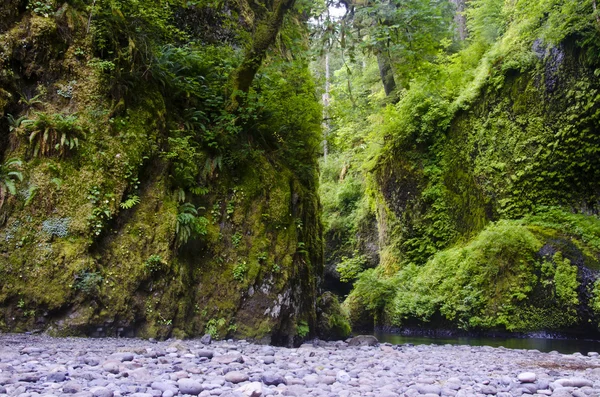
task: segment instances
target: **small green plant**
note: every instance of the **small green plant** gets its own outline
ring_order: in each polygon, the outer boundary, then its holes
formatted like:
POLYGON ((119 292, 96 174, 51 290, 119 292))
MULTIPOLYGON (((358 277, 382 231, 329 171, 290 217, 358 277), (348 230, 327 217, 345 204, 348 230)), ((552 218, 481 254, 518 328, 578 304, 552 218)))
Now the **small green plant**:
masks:
POLYGON ((144 266, 147 271, 151 273, 155 273, 163 269, 166 265, 166 264, 160 255, 153 254, 155 255, 151 255, 144 263, 144 266))
POLYGON ((212 318, 207 323, 205 327, 205 333, 210 335, 214 339, 219 339, 220 337, 220 331, 226 324, 226 320, 223 318, 216 319, 212 318))
POLYGON ((306 244, 303 242, 298 242, 297 245, 297 252, 301 254, 308 254, 308 252, 306 248, 306 244))
POLYGON ((235 333, 237 330, 237 326, 236 324, 232 324, 228 326, 227 331, 228 334, 235 333))
POLYGON ((72 287, 78 290, 87 295, 96 295, 103 280, 102 274, 96 272, 84 271, 75 276, 75 282, 72 287))
POLYGON ((24 205, 27 206, 33 201, 36 196, 39 189, 37 186, 33 185, 31 185, 27 190, 26 199, 24 205))
POLYGON ((62 186, 63 182, 64 181, 60 178, 56 177, 54 178, 52 178, 50 182, 54 184, 56 186, 57 190, 60 190, 62 186))
POLYGON ((140 199, 138 195, 133 195, 131 196, 130 196, 124 201, 120 203, 120 207, 123 209, 130 209, 136 205, 140 203, 140 199))
POLYGON ((17 306, 19 309, 23 309, 25 306, 25 301, 22 299, 20 299, 17 304, 17 306))
POLYGON ((67 115, 59 114, 49 115, 45 113, 36 113, 37 119, 27 123, 24 130, 29 134, 28 138, 33 152, 33 157, 42 156, 49 156, 56 154, 63 157, 79 147, 79 139, 85 136, 83 129, 78 122, 78 117, 75 115, 67 115))
POLYGON ((248 271, 247 261, 243 261, 236 264, 236 265, 233 270, 233 277, 236 281, 241 282, 243 281, 248 271))
MULTIPOLYGON (((176 243, 178 247, 184 245, 190 238, 202 235, 206 235, 208 231, 207 228, 209 222, 204 216, 198 216, 198 210, 192 203, 185 203, 180 205, 177 217, 176 232, 177 239, 176 243)), ((200 210, 205 208, 199 207, 200 210)))
POLYGON ((281 272, 281 268, 277 263, 273 263, 272 267, 271 269, 273 273, 277 273, 276 274, 281 272))
POLYGON ((233 236, 232 234, 232 244, 235 248, 239 247, 240 244, 243 236, 242 235, 240 232, 236 232, 233 236))
POLYGON ((112 218, 112 214, 108 206, 103 206, 92 209, 92 213, 88 219, 88 224, 92 230, 92 231, 95 236, 99 236, 101 234, 104 227, 107 222, 112 218))
POLYGON ((166 319, 163 315, 159 313, 158 316, 159 317, 157 322, 159 325, 168 326, 172 325, 172 319, 166 319))
POLYGON ((235 211, 235 200, 232 200, 228 202, 226 206, 226 216, 227 220, 230 220, 232 217, 235 211))
POLYGON ((99 58, 94 58, 88 62, 88 66, 89 66, 95 70, 100 73, 108 73, 114 71, 116 67, 115 63, 111 61, 98 59, 99 58))
POLYGON ((20 125, 26 125, 29 121, 27 117, 28 116, 22 116, 18 118, 15 119, 13 115, 7 113, 6 117, 9 127, 9 132, 12 132, 16 130, 22 126, 20 125))
POLYGON ((214 204, 213 205, 211 211, 211 216, 213 220, 213 224, 215 224, 220 220, 221 216, 221 203, 219 202, 214 204))
POLYGON ((38 0, 29 2, 26 8, 36 14, 47 18, 54 11, 53 6, 53 2, 49 0, 42 1, 38 0))
POLYGON ((341 262, 336 265, 336 269, 340 275, 340 281, 345 282, 350 282, 356 279, 363 270, 367 262, 366 257, 355 252, 355 256, 349 258, 344 256, 341 258, 341 262))
POLYGON ((21 95, 19 102, 21 104, 27 109, 27 115, 29 112, 29 110, 37 105, 41 104, 44 102, 40 99, 46 94, 45 88, 44 88, 40 86, 38 88, 41 92, 33 97, 29 97, 25 95, 21 95))
POLYGON ((7 160, 3 165, 0 165, 0 208, 2 208, 6 198, 9 194, 15 196, 16 192, 15 181, 23 181, 23 175, 17 168, 22 166, 21 160, 15 158, 7 160))
POLYGON ((309 334, 310 330, 308 323, 304 320, 300 320, 296 325, 296 332, 299 337, 304 338, 309 334))

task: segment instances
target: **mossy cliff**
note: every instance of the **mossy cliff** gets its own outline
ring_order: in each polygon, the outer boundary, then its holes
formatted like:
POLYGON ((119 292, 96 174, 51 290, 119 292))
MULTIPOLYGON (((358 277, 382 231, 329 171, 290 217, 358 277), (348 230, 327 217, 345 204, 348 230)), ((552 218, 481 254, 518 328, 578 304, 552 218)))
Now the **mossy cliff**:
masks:
POLYGON ((489 1, 476 4, 469 14, 473 37, 466 49, 440 62, 426 78, 413 82, 397 104, 384 111, 384 147, 372 162, 368 178, 374 211, 377 215, 380 232, 381 258, 379 268, 362 273, 346 303, 358 325, 367 313, 380 325, 423 325, 480 330, 487 329, 516 331, 557 330, 576 332, 597 332, 600 313, 596 311, 600 232, 598 199, 600 192, 600 96, 597 22, 590 2, 556 2, 554 9, 542 9, 538 2, 512 4, 489 1), (476 29, 487 20, 478 18, 490 4, 499 4, 503 16, 512 16, 497 26, 496 36, 485 41, 476 29))
MULTIPOLYGON (((244 109, 233 115, 225 112, 227 78, 241 57, 228 42, 244 43, 244 31, 235 31, 226 16, 237 15, 235 10, 167 2, 162 5, 99 1, 93 7, 76 1, 64 3, 42 2, 4 2, 0 10, 0 144, 5 171, 19 173, 2 177, 16 184, 14 194, 4 188, 5 199, 0 210, 0 330, 7 331, 45 330, 57 335, 137 335, 146 337, 191 336, 208 333, 291 345, 301 326, 316 331, 317 284, 322 272, 322 246, 316 172, 320 112, 304 59, 286 64, 277 61, 281 54, 271 54, 258 90, 250 92, 244 109), (20 158, 23 162, 10 164, 10 158, 20 158)), ((304 34, 298 24, 290 24, 300 38, 304 34)))

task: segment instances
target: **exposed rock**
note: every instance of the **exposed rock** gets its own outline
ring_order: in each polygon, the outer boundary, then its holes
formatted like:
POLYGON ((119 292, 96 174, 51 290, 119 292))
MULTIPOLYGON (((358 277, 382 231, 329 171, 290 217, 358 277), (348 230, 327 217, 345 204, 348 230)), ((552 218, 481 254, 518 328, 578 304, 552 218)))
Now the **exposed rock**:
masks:
POLYGON ((247 381, 249 378, 247 374, 241 372, 235 371, 231 371, 233 372, 228 372, 225 376, 225 380, 227 381, 235 384, 247 381))
POLYGON ((518 375, 518 380, 522 383, 531 383, 535 382, 537 378, 535 373, 529 372, 523 372, 518 375))
POLYGON ((263 395, 263 391, 262 384, 259 382, 252 382, 239 387, 234 391, 239 392, 248 397, 260 397, 263 395))
POLYGON ((266 385, 272 385, 276 386, 280 384, 286 384, 286 382, 285 378, 281 376, 271 372, 264 372, 261 378, 262 382, 266 385))
POLYGON ((191 379, 185 378, 177 381, 177 383, 179 390, 182 394, 199 395, 203 390, 202 384, 198 381, 191 379))
POLYGON ((376 346, 379 342, 375 336, 371 335, 360 335, 355 337, 354 337, 349 340, 348 343, 349 346, 376 346))

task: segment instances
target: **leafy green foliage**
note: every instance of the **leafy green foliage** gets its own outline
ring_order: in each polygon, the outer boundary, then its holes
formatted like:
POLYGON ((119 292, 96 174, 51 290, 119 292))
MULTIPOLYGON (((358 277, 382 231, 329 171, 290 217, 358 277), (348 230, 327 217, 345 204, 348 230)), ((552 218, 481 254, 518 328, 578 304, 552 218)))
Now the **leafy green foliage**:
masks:
POLYGON ((97 272, 85 271, 80 273, 75 276, 75 281, 73 285, 73 288, 82 292, 87 295, 94 296, 99 292, 99 289, 103 281, 102 275, 97 272))
POLYGON ((23 180, 23 174, 19 169, 22 165, 22 161, 15 158, 5 160, 4 164, 0 165, 0 207, 1 209, 8 195, 15 195, 16 191, 15 182, 23 180))
POLYGON ((218 339, 222 336, 221 333, 226 324, 226 320, 224 318, 214 319, 216 318, 211 318, 207 323, 205 327, 205 333, 210 335, 213 339, 218 339))
POLYGON ((148 257, 148 258, 144 263, 144 268, 150 273, 156 273, 164 269, 167 264, 166 263, 162 258, 160 255, 155 254, 148 257))
POLYGON ((385 52, 391 56, 395 71, 402 83, 408 83, 413 72, 422 63, 424 58, 432 57, 436 54, 444 40, 450 38, 452 32, 451 27, 451 7, 449 2, 441 0, 417 0, 397 1, 388 2, 378 1, 369 2, 356 7, 353 18, 353 23, 365 37, 362 41, 360 35, 356 38, 352 33, 342 31, 350 41, 355 40, 351 45, 359 45, 375 53, 385 52))
POLYGON ((179 206, 176 224, 176 234, 177 238, 176 245, 179 247, 187 243, 190 238, 194 238, 199 236, 206 235, 207 231, 208 220, 204 217, 198 215, 198 209, 192 203, 185 203, 179 206))
POLYGON ((341 258, 341 262, 337 264, 336 269, 340 275, 340 281, 345 282, 354 281, 364 269, 367 261, 364 255, 357 255, 350 258, 344 256, 341 258))
POLYGON ((27 5, 27 9, 38 15, 42 16, 47 17, 53 13, 55 8, 55 4, 53 0, 38 0, 36 1, 30 1, 27 5))
POLYGON ((249 269, 246 261, 240 261, 234 266, 233 271, 233 277, 235 281, 241 282, 244 280, 247 273, 249 269))
POLYGON ((36 113, 37 118, 25 124, 24 128, 28 135, 29 142, 32 147, 32 153, 34 157, 41 156, 49 156, 57 154, 61 157, 66 156, 79 147, 79 139, 86 136, 83 127, 79 124, 77 115, 65 115, 57 113, 52 115, 44 113, 36 113))
POLYGON ((142 2, 134 0, 96 0, 90 10, 92 18, 91 31, 93 38, 95 55, 100 59, 94 61, 102 71, 108 72, 107 80, 112 95, 118 99, 130 93, 133 84, 140 81, 148 70, 148 65, 152 65, 156 51, 164 40, 176 38, 181 34, 172 23, 173 7, 178 1, 150 2, 142 2))
POLYGON ((367 270, 361 274, 351 295, 354 299, 358 299, 363 307, 376 314, 385 312, 393 324, 400 325, 406 320, 415 319, 429 322, 436 313, 462 328, 504 328, 510 331, 524 331, 542 328, 557 329, 574 324, 576 320, 576 308, 579 303, 577 269, 559 250, 552 258, 541 259, 538 253, 544 244, 543 235, 536 235, 538 226, 525 226, 523 221, 500 221, 487 227, 478 235, 466 244, 438 252, 421 268, 409 264, 389 278, 373 270, 367 270), (550 315, 548 311, 555 310, 560 307, 560 316, 550 315))
POLYGON ((304 338, 309 335, 310 329, 310 328, 308 324, 305 320, 300 320, 296 325, 296 333, 300 338, 304 338))
POLYGON ((232 236, 232 245, 236 248, 239 246, 242 240, 243 235, 239 232, 237 232, 233 235, 232 236))
POLYGON ((554 255, 553 260, 556 265, 556 270, 554 276, 554 282, 558 301, 565 306, 573 306, 579 304, 577 289, 579 283, 577 280, 577 267, 572 265, 568 259, 562 257, 562 253, 558 252, 554 255))
POLYGON ((140 199, 138 195, 133 195, 128 197, 125 201, 122 202, 118 205, 123 209, 130 209, 134 207, 136 205, 140 203, 140 199))

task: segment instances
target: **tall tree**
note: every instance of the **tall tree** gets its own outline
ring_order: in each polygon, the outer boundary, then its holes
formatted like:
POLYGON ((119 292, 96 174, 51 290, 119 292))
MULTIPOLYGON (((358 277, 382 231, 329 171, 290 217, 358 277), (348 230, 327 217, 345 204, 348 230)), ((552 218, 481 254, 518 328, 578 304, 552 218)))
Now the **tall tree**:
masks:
POLYGON ((450 1, 457 2, 464 5, 464 0, 348 0, 345 4, 349 9, 342 24, 342 33, 345 37, 341 41, 349 47, 359 46, 377 57, 381 79, 386 95, 390 95, 395 89, 397 85, 406 87, 419 63, 430 57, 434 57, 439 50, 442 39, 450 36, 452 32, 450 28, 452 15, 450 1), (348 27, 344 33, 343 27, 348 27))
POLYGON ((467 31, 466 20, 466 16, 464 15, 466 4, 466 0, 450 0, 455 6, 455 14, 454 19, 456 26, 456 30, 459 40, 462 41, 466 40, 468 32, 467 31))

